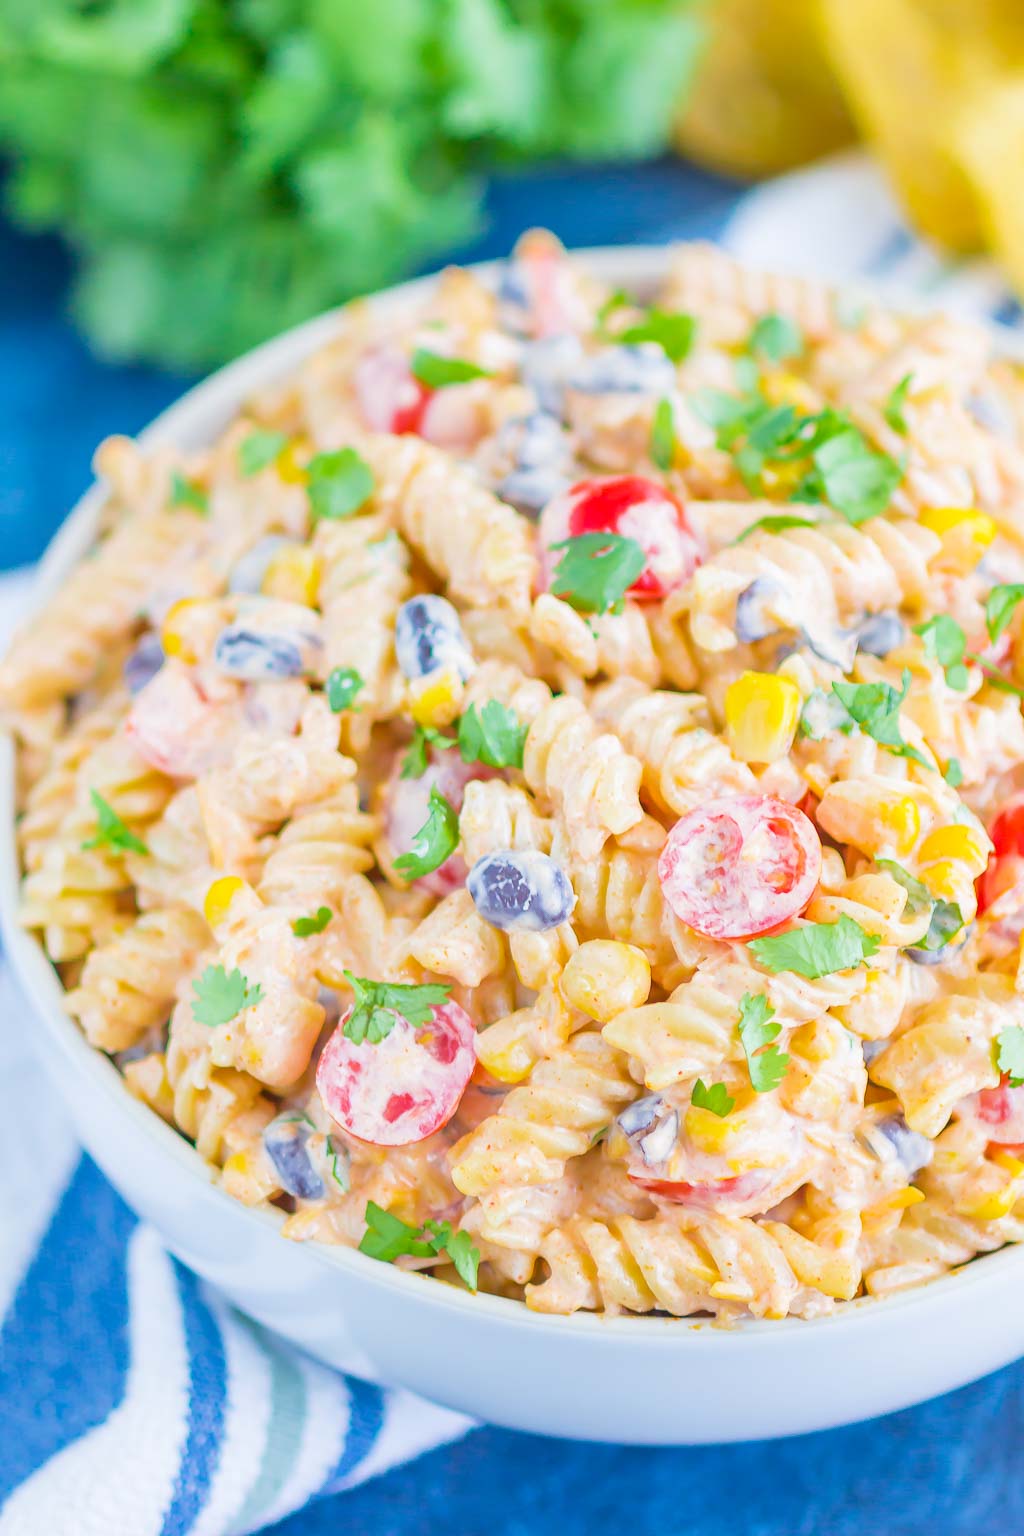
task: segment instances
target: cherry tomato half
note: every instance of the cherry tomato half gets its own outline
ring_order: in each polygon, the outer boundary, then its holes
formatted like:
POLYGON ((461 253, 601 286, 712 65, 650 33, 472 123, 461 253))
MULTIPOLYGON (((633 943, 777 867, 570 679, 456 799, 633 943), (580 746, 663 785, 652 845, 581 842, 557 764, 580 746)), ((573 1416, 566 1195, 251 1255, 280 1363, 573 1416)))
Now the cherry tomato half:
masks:
POLYGON ((322 1051, 316 1074, 317 1087, 326 1110, 336 1122, 357 1139, 380 1146, 399 1146, 421 1141, 445 1125, 454 1114, 476 1064, 474 1025, 470 1017, 458 1004, 450 1002, 434 1009, 430 1023, 418 1028, 399 1016, 391 1032, 381 1041, 355 1043, 344 1034, 344 1024, 352 1010, 344 1015, 322 1051))
POLYGON ((433 392, 412 375, 408 358, 397 348, 385 345, 370 349, 361 357, 354 371, 354 388, 361 412, 368 427, 373 431, 394 434, 415 434, 420 432, 424 413, 433 392))
POLYGON ((1024 1138, 1024 1087, 1010 1087, 1008 1076, 1004 1075, 999 1086, 980 1091, 969 1105, 975 1118, 984 1125, 991 1142, 1003 1146, 1018 1145, 1024 1138))
POLYGON ((630 1172, 629 1177, 633 1183, 651 1193, 669 1201, 702 1209, 714 1209, 721 1205, 726 1206, 755 1199, 772 1185, 772 1174, 761 1170, 752 1170, 746 1173, 721 1180, 698 1183, 647 1178, 630 1172))
MULTIPOLYGON (((637 600, 657 601, 687 580, 701 561, 700 550, 679 503, 655 482, 637 475, 591 478, 577 483, 545 507, 540 522, 541 545, 550 548, 567 538, 589 533, 609 532, 635 539, 647 556, 646 566, 628 591, 637 600)), ((545 559, 547 586, 561 555, 561 551, 550 552, 545 559)))
POLYGON ((976 883, 979 913, 984 912, 1001 896, 1018 885, 1024 887, 1024 791, 1007 800, 997 813, 989 829, 994 847, 987 867, 976 883))
MULTIPOLYGON (((385 814, 387 836, 393 852, 397 856, 411 848, 413 840, 428 819, 431 788, 436 786, 457 813, 461 810, 466 785, 472 780, 495 777, 495 771, 477 763, 466 765, 453 749, 438 754, 437 759, 428 763, 425 773, 416 779, 402 779, 397 766, 388 787, 385 814)), ((454 853, 435 870, 414 882, 439 896, 445 896, 464 884, 468 870, 460 854, 454 853)))
POLYGON ((778 798, 751 796, 717 797, 680 819, 671 830, 659 860, 658 873, 664 896, 678 917, 697 932, 714 939, 743 939, 770 931, 799 914, 812 896, 821 871, 821 845, 813 824, 800 810, 778 798))

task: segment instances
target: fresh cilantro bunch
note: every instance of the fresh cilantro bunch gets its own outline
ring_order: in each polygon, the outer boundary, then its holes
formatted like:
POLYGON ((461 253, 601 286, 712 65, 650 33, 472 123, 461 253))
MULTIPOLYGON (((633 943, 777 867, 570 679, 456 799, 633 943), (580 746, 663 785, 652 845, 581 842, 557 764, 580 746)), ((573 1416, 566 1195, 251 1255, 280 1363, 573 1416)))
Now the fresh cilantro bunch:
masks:
POLYGON ((183 369, 209 366, 354 293, 380 287, 471 235, 482 223, 482 174, 491 167, 553 155, 599 158, 645 156, 662 148, 700 38, 695 0, 376 0, 240 0, 144 0, 88 6, 78 0, 47 0, 47 4, 7 6, 0 17, 0 149, 13 163, 6 194, 11 213, 27 228, 60 230, 81 258, 74 302, 79 320, 97 348, 112 357, 145 356, 183 369))

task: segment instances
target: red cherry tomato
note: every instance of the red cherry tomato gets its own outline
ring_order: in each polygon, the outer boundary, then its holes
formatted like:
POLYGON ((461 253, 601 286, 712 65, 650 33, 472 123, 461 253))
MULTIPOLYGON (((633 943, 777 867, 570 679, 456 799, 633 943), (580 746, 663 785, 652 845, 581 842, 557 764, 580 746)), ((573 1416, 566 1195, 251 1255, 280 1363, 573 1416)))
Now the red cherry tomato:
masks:
POLYGON ((241 701, 230 699, 215 704, 205 697, 187 670, 177 662, 168 661, 135 697, 126 722, 125 734, 139 755, 154 768, 174 778, 193 779, 233 756, 237 743, 237 734, 244 724, 241 701))
POLYGON ((772 1175, 762 1170, 752 1170, 746 1173, 721 1180, 698 1183, 647 1178, 631 1172, 629 1176, 633 1183, 651 1193, 669 1201, 704 1209, 713 1209, 721 1205, 735 1204, 755 1199, 771 1186, 772 1175))
POLYGON ((356 1044, 345 1035, 343 1026, 352 1010, 344 1015, 324 1048, 317 1067, 316 1082, 321 1099, 332 1118, 356 1139, 382 1146, 399 1146, 421 1141, 445 1125, 452 1118, 476 1064, 474 1023, 458 1004, 450 1002, 434 1009, 430 1024, 417 1028, 400 1016, 389 1034, 375 1045, 366 1040, 356 1044))
POLYGON ((989 829, 994 847, 987 867, 976 883, 979 913, 984 912, 1002 895, 1019 885, 1024 887, 1024 791, 1008 799, 997 813, 989 829))
POLYGON ((368 350, 357 363, 354 373, 354 388, 363 418, 370 429, 377 432, 396 434, 415 434, 420 432, 424 414, 433 392, 412 375, 408 358, 397 348, 385 345, 368 350))
POLYGON ((970 1105, 974 1115, 986 1128, 991 1142, 1003 1146, 1013 1146, 1024 1140, 1024 1087, 1009 1087, 1009 1078, 1005 1073, 998 1087, 979 1091, 970 1105))
MULTIPOLYGON (((399 855, 410 848, 414 838, 427 820, 431 788, 436 786, 458 813, 461 809, 466 785, 472 780, 495 777, 495 771, 477 763, 466 765, 455 749, 439 753, 436 760, 429 762, 425 773, 417 779, 402 779, 397 767, 389 784, 386 801, 386 833, 394 854, 399 855)), ((439 896, 445 896, 464 884, 468 872, 464 861, 457 852, 437 868, 414 883, 439 896)))
POLYGON ((609 532, 635 539, 648 557, 644 569, 628 591, 637 600, 657 601, 689 579, 701 560, 700 550, 679 503, 655 482, 640 476, 625 475, 582 480, 545 507, 540 522, 540 540, 546 549, 545 572, 548 587, 562 552, 550 548, 570 537, 591 533, 609 532))
POLYGON ((685 924, 709 938, 742 939, 765 933, 798 915, 810 900, 821 871, 821 845, 813 824, 800 810, 778 798, 753 796, 717 797, 680 819, 671 830, 659 860, 659 879, 668 904, 685 924))

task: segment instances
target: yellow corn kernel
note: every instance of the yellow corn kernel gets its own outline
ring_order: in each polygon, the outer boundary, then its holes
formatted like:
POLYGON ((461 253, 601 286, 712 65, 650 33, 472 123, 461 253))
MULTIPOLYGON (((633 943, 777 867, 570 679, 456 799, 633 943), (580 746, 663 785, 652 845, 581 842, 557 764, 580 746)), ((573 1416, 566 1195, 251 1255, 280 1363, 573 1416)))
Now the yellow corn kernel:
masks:
POLYGON ((422 727, 441 728, 452 723, 461 712, 463 693, 463 682, 454 668, 444 668, 409 683, 410 709, 414 721, 422 727))
POLYGON ((1011 1179, 1002 1189, 988 1193, 975 1200, 961 1202, 957 1202, 956 1209, 960 1213, 974 1219, 984 1221, 994 1221, 1006 1216, 1012 1211, 1021 1195, 1021 1179, 1011 1179))
POLYGON ((893 845, 899 854, 907 854, 912 850, 920 834, 920 814, 916 801, 910 796, 902 796, 880 803, 878 809, 879 820, 891 836, 893 845))
POLYGON ((1024 1163, 1005 1148, 1002 1148, 991 1155, 988 1160, 1000 1167, 1014 1178, 1020 1178, 1024 1173, 1024 1163))
POLYGON ((814 392, 805 380, 790 372, 783 370, 774 370, 764 374, 761 383, 761 389, 765 398, 773 405, 791 404, 803 410, 813 412, 818 409, 820 402, 814 392))
POLYGON ((532 1050, 530 1041, 520 1036, 511 1036, 506 1033, 496 1036, 494 1032, 484 1030, 477 1037, 477 1058, 483 1068, 499 1081, 506 1083, 518 1083, 528 1076, 536 1060, 536 1052, 532 1050))
POLYGON ((726 732, 730 746, 737 757, 749 763, 771 763, 787 755, 792 747, 801 708, 801 693, 793 682, 777 675, 747 671, 728 686, 725 699, 726 732))
POLYGON ((715 1115, 709 1110, 691 1104, 686 1110, 684 1121, 686 1134, 695 1147, 710 1154, 722 1153, 735 1138, 735 1127, 728 1119, 715 1115))
POLYGON ((188 636, 188 621, 194 614, 195 609, 206 600, 199 598, 183 598, 173 604, 167 612, 161 630, 161 642, 165 655, 178 658, 188 664, 195 664, 197 656, 188 636))
POLYGON ((282 546, 268 563, 261 585, 263 595, 313 607, 317 597, 320 575, 320 563, 318 557, 308 545, 294 543, 282 546))
POLYGON ((940 536, 943 547, 932 563, 936 568, 958 574, 966 574, 973 570, 995 538, 998 530, 996 522, 990 516, 975 509, 939 507, 924 509, 920 515, 921 523, 940 536))
POLYGON ((965 873, 963 866, 944 859, 922 869, 920 878, 932 896, 938 899, 955 900, 964 893, 965 873))
POLYGON ((561 991, 566 1003, 604 1025, 625 1010, 638 1007, 646 1002, 651 986, 651 966, 645 954, 633 945, 611 940, 591 940, 583 943, 568 960, 560 981, 561 991))
POLYGON ((226 876, 217 879, 211 884, 206 893, 203 906, 204 916, 209 926, 214 930, 226 918, 231 904, 240 891, 245 888, 246 881, 234 876, 226 876))
POLYGON ((967 864, 973 874, 980 874, 986 867, 988 855, 988 841, 977 829, 964 825, 956 824, 937 828, 926 836, 917 852, 920 863, 929 863, 940 860, 954 860, 967 864))
POLYGON ((280 479, 286 483, 293 484, 305 484, 309 478, 308 470, 296 460, 296 451, 300 445, 294 440, 288 443, 277 457, 275 464, 280 479))
POLYGON ((913 1187, 908 1187, 880 1199, 862 1212, 862 1224, 864 1232, 871 1232, 886 1224, 890 1218, 900 1211, 924 1200, 926 1195, 920 1190, 913 1187))
POLYGON ((843 781, 829 786, 822 795, 817 818, 821 827, 839 842, 851 845, 873 858, 888 850, 902 857, 912 850, 920 834, 920 814, 914 797, 893 792, 880 792, 852 781, 843 781))

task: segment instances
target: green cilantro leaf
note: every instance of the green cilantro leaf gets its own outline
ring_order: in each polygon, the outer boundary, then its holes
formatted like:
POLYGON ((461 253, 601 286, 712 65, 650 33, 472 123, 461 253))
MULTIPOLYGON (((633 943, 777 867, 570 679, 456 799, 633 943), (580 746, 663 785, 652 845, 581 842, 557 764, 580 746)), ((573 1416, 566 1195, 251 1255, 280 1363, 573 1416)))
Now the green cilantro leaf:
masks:
POLYGON ((908 915, 916 915, 927 910, 931 915, 928 929, 923 937, 911 947, 929 951, 935 951, 945 946, 963 927, 963 918, 959 904, 933 898, 927 887, 895 861, 884 859, 876 859, 876 865, 891 875, 908 893, 908 915))
POLYGON ((948 614, 937 614, 926 622, 914 627, 914 632, 924 640, 926 652, 943 667, 947 683, 953 690, 964 691, 968 685, 968 672, 963 660, 966 648, 966 640, 963 628, 948 614))
POLYGON ((771 364, 777 364, 789 357, 800 355, 804 348, 804 341, 799 327, 788 317, 775 313, 761 315, 753 326, 748 343, 748 350, 771 364))
POLYGON ((458 728, 458 744, 461 757, 466 764, 477 761, 494 768, 507 767, 522 768, 524 748, 530 726, 520 723, 514 713, 496 700, 490 699, 478 710, 474 704, 461 716, 458 728))
POLYGON ((642 572, 646 564, 646 553, 636 540, 613 533, 596 532, 578 535, 555 544, 551 548, 565 551, 555 569, 551 590, 554 595, 564 597, 577 611, 601 614, 607 612, 618 613, 624 609, 624 594, 642 572))
POLYGON ((410 882, 437 869, 457 849, 459 838, 458 818, 450 803, 435 785, 431 787, 427 820, 414 837, 410 850, 395 860, 394 867, 403 879, 410 882))
POLYGON ((492 377, 492 372, 467 360, 448 357, 423 348, 416 348, 411 359, 411 371, 414 377, 429 388, 435 389, 484 377, 492 377))
POLYGON ((238 462, 240 473, 246 477, 253 476, 269 466, 277 459, 288 443, 287 435, 278 431, 264 430, 257 430, 248 435, 241 443, 238 450, 238 462))
POLYGON ((671 314, 654 306, 646 311, 645 319, 627 328, 618 334, 617 340, 624 344, 657 343, 674 364, 683 361, 690 352, 696 335, 697 321, 693 315, 680 312, 671 314))
POLYGON ((897 692, 891 685, 882 682, 867 684, 834 683, 831 690, 846 710, 852 722, 878 743, 887 747, 897 755, 905 756, 926 767, 932 766, 922 754, 903 740, 898 713, 910 687, 911 675, 908 669, 903 670, 901 691, 897 692))
POLYGON ((597 330, 603 330, 608 319, 618 310, 622 308, 635 306, 636 301, 625 289, 616 289, 603 301, 596 313, 597 330))
POLYGON ((877 857, 875 861, 877 867, 890 875, 908 894, 907 914, 913 916, 931 908, 933 899, 927 887, 902 866, 895 861, 877 857))
POLYGON ((446 750, 457 745, 456 739, 445 735, 437 729, 416 724, 413 738, 403 758, 399 777, 406 779, 414 779, 422 777, 428 767, 428 748, 433 747, 439 750, 446 750))
POLYGON ((772 1043, 781 1032, 781 1026, 773 1021, 774 1011, 764 994, 746 994, 740 999, 739 1033, 747 1061, 749 1076, 755 1092, 762 1093, 777 1088, 785 1074, 790 1057, 772 1043))
POLYGON ((365 1210, 366 1230, 359 1244, 359 1251, 382 1262, 392 1262, 400 1256, 427 1257, 445 1252, 463 1281, 472 1292, 477 1290, 480 1255, 467 1232, 454 1232, 448 1221, 428 1221, 420 1228, 412 1227, 370 1200, 365 1210))
POLYGON ((885 511, 903 474, 902 468, 894 459, 871 448, 858 430, 852 426, 830 437, 813 451, 812 457, 826 500, 852 524, 857 525, 885 511))
POLYGON ((676 447, 674 419, 671 401, 664 397, 658 401, 653 418, 649 446, 650 458, 657 468, 666 473, 671 470, 674 462, 676 447))
POLYGON ((943 771, 943 777, 949 786, 957 789, 963 782, 963 772, 961 764, 957 758, 951 758, 943 771))
POLYGON ((251 986, 246 978, 237 968, 228 973, 222 965, 207 965, 199 978, 193 982, 194 1001, 192 1005, 193 1016, 198 1023, 214 1027, 227 1023, 242 1011, 258 1003, 264 995, 262 985, 251 986))
POLYGON ((205 516, 208 512, 208 494, 197 482, 190 480, 176 470, 172 474, 170 503, 172 507, 188 506, 205 516))
POLYGON ((317 910, 315 914, 311 916, 297 918, 292 925, 293 933, 298 937, 306 937, 321 933, 330 921, 333 914, 329 907, 322 905, 317 910))
POLYGON ((691 1096, 691 1104, 699 1108, 703 1108, 722 1119, 734 1108, 735 1100, 729 1094, 724 1083, 714 1083, 709 1087, 699 1078, 694 1085, 691 1096))
POLYGON ((90 798, 97 815, 97 831, 95 835, 82 843, 82 848, 86 850, 99 847, 108 847, 148 855, 150 850, 141 839, 131 831, 114 809, 95 789, 90 789, 90 798))
POLYGON ((348 1192, 350 1185, 350 1158, 348 1152, 343 1143, 337 1142, 333 1136, 327 1135, 325 1143, 325 1150, 330 1166, 331 1177, 343 1192, 348 1192))
POLYGON ((1024 1026, 1014 1025, 1003 1030, 996 1036, 996 1064, 1000 1072, 1009 1076, 1009 1086, 1016 1087, 1024 1085, 1024 1026))
POLYGON ((1024 584, 1014 583, 995 585, 987 595, 985 607, 986 625, 990 640, 994 642, 999 639, 1009 626, 1018 605, 1024 597, 1024 584))
POLYGON ((759 962, 772 972, 791 971, 812 980, 841 971, 857 968, 863 961, 876 953, 880 942, 876 935, 870 934, 846 914, 842 914, 836 923, 808 923, 783 933, 749 941, 747 946, 759 962))
POLYGON ((967 651, 965 655, 965 659, 977 665, 982 672, 986 683, 999 691, 1007 692, 1024 699, 1024 687, 1013 682, 1001 673, 992 661, 975 652, 967 651))
POLYGON ((762 516, 744 529, 733 542, 737 544, 741 543, 757 531, 764 531, 774 535, 792 528, 812 528, 816 526, 815 520, 788 514, 762 516))
POLYGON ((347 519, 362 508, 374 490, 374 477, 371 468, 355 449, 349 447, 333 452, 319 453, 312 458, 308 466, 308 494, 314 519, 347 519))
POLYGON ((344 1024, 344 1034, 357 1045, 368 1039, 370 1044, 377 1044, 391 1033, 400 1016, 415 1028, 422 1028, 432 1020, 434 1009, 444 1004, 451 990, 447 984, 395 984, 357 977, 346 969, 344 974, 352 988, 354 996, 353 1007, 344 1024))
POLYGON ((904 375, 891 392, 883 409, 883 415, 888 425, 900 435, 907 435, 908 427, 903 410, 913 379, 912 372, 904 375))
POLYGON ((354 701, 365 685, 365 680, 355 668, 339 667, 332 670, 326 680, 325 689, 330 709, 337 714, 350 709, 359 710, 354 701))

